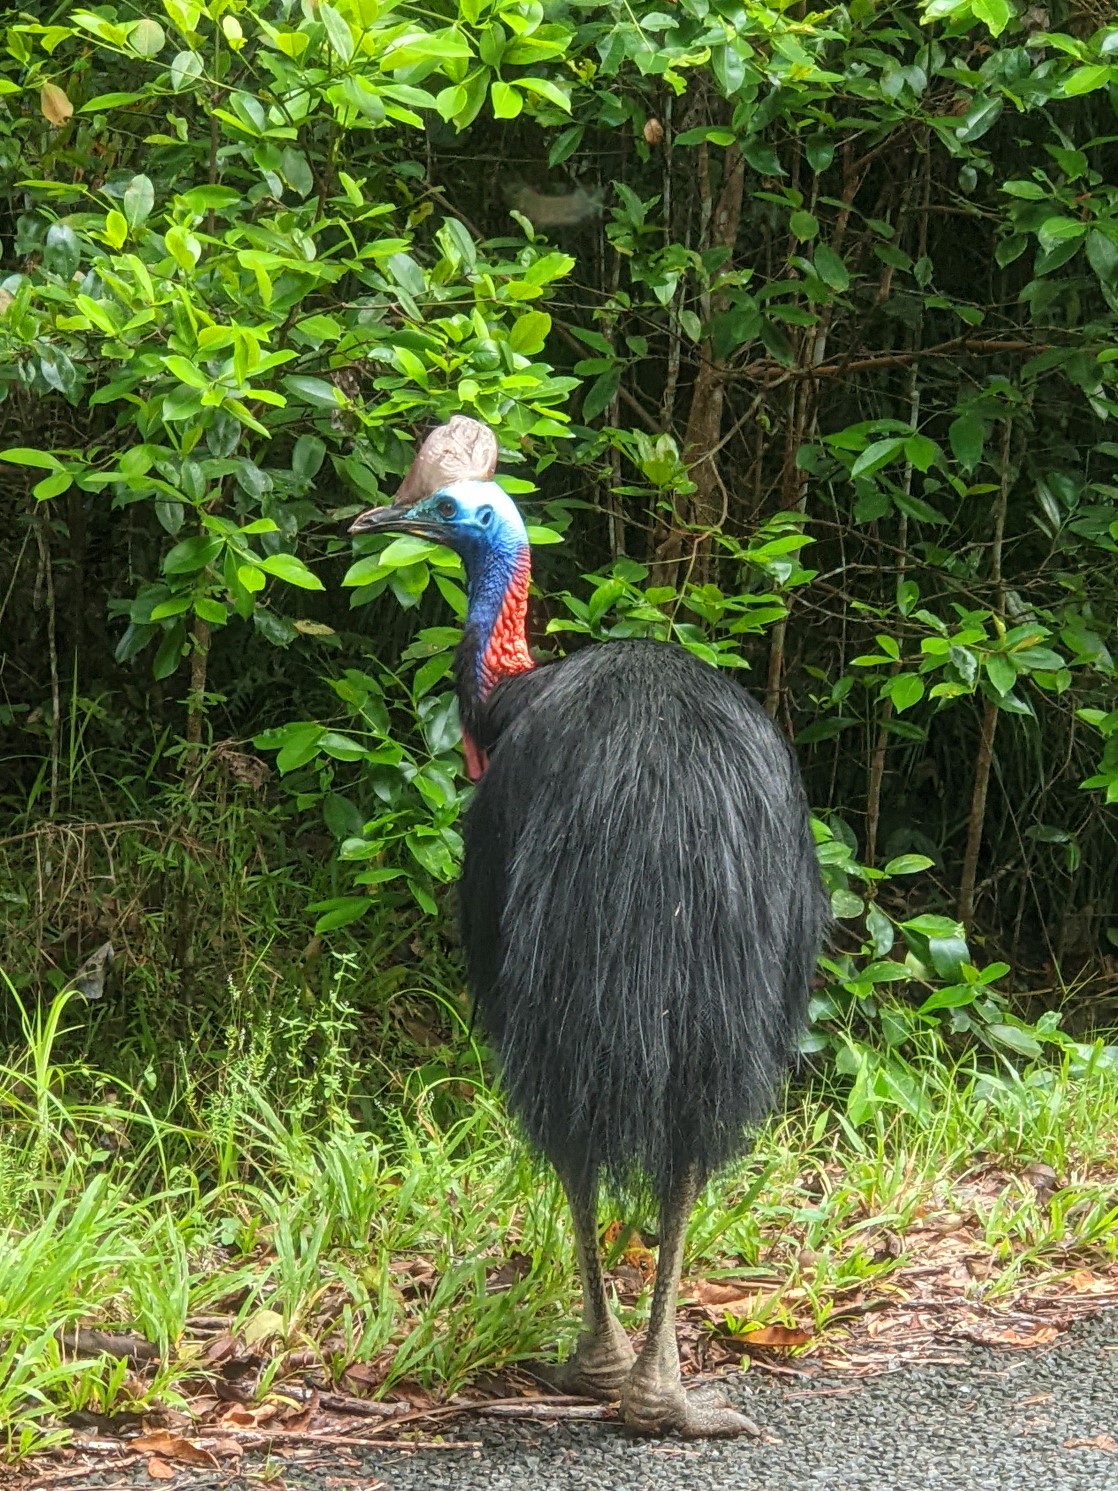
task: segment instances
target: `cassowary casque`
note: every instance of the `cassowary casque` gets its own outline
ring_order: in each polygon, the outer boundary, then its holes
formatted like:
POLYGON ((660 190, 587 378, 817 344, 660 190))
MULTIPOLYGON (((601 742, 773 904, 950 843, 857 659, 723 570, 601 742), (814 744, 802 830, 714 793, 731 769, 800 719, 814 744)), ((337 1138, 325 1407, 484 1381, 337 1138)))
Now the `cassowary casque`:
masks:
POLYGON ((749 1129, 770 1110, 794 1051, 826 916, 800 775, 786 740, 746 690, 678 645, 641 640, 594 645, 556 662, 535 666, 524 631, 531 568, 527 533, 515 504, 492 479, 499 450, 491 430, 460 416, 427 437, 392 506, 362 513, 351 532, 408 532, 446 545, 461 555, 468 579, 468 613, 455 667, 465 754, 476 788, 465 818, 461 905, 468 978, 478 1017, 500 1056, 509 1103, 531 1143, 555 1165, 570 1202, 584 1290, 583 1327, 573 1357, 552 1375, 563 1390, 620 1400, 622 1421, 636 1430, 701 1436, 739 1433, 753 1426, 718 1398, 682 1389, 674 1317, 686 1226, 698 1190, 711 1173, 747 1148, 749 1129), (646 1341, 638 1357, 610 1308, 598 1253, 597 1198, 600 1181, 653 1188, 661 1208, 660 1254, 646 1341))

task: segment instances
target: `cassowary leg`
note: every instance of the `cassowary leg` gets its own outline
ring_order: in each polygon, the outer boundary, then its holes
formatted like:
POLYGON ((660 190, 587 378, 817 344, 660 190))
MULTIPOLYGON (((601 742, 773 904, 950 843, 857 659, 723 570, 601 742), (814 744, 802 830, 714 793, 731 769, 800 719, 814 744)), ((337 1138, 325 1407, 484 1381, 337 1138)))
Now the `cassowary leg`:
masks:
POLYGON ((578 1263, 584 1291, 582 1327, 574 1353, 564 1364, 547 1367, 542 1374, 551 1385, 564 1392, 610 1401, 618 1399, 635 1360, 635 1353, 621 1325, 610 1308, 598 1248, 597 1213, 598 1177, 582 1182, 569 1181, 562 1177, 573 1219, 578 1263))
POLYGON ((699 1188, 690 1175, 676 1184, 661 1211, 661 1235, 656 1279, 646 1340, 625 1386, 621 1400, 621 1419, 629 1427, 643 1433, 662 1434, 674 1431, 686 1437, 717 1437, 760 1432, 751 1421, 728 1406, 718 1392, 701 1388, 689 1393, 683 1390, 675 1329, 677 1300, 687 1223, 699 1188))

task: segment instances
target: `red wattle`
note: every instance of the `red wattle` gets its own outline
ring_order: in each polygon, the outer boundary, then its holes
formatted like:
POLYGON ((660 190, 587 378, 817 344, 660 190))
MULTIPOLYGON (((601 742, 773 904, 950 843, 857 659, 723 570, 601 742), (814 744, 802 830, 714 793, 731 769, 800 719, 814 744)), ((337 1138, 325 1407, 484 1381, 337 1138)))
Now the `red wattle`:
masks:
POLYGON ((534 665, 528 647, 525 631, 525 623, 530 575, 530 559, 526 549, 518 561, 481 659, 480 670, 481 695, 483 699, 501 678, 531 669, 534 665))
MULTIPOLYGON (((533 669, 534 665, 528 646, 525 627, 530 576, 530 557, 526 546, 518 560, 478 664, 478 689, 482 702, 502 678, 533 669)), ((477 782, 488 766, 488 756, 464 729, 462 738, 467 770, 470 780, 477 782)))
POLYGON ((468 732, 462 731, 462 738, 468 777, 473 782, 477 782, 483 774, 488 764, 488 758, 485 752, 479 749, 468 732))

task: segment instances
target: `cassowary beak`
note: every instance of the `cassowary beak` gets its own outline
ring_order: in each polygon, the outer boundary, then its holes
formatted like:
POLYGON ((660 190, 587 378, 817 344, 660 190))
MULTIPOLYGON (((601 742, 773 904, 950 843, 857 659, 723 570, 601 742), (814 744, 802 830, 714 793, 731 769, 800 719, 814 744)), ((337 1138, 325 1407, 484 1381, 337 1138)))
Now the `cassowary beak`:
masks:
POLYGON ((438 538, 438 533, 434 524, 411 514, 409 507, 394 503, 382 507, 369 509, 359 515, 350 526, 349 533, 354 535, 359 534, 383 532, 405 533, 427 538, 438 538))

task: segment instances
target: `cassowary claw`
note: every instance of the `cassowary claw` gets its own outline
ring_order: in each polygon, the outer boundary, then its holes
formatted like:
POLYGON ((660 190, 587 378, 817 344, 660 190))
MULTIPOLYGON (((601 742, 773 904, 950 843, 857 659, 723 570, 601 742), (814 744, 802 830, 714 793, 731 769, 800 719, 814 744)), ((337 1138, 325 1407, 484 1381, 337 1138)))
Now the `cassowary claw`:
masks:
POLYGON ((659 1436, 674 1432, 688 1439, 734 1437, 744 1435, 759 1436, 761 1430, 754 1422, 728 1405, 723 1395, 714 1387, 702 1387, 686 1392, 679 1383, 645 1375, 636 1370, 631 1375, 621 1398, 621 1422, 636 1433, 659 1436))

